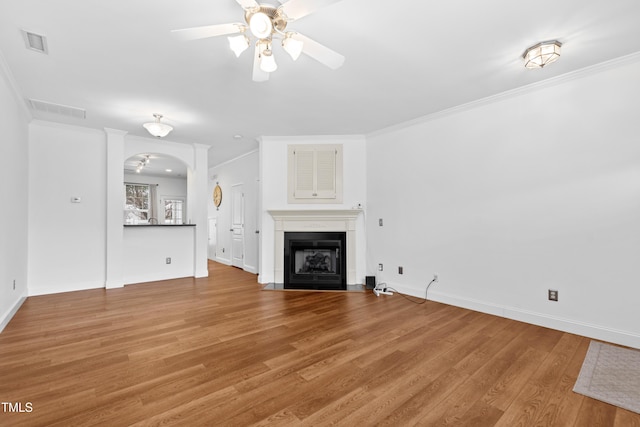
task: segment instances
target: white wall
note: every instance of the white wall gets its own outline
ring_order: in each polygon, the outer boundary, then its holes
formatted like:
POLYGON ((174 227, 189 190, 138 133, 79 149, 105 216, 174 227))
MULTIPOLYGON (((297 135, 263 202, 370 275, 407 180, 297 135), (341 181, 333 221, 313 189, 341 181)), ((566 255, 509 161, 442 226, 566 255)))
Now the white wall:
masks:
POLYGON ((28 246, 29 260, 29 295, 35 295, 91 288, 104 287, 105 280, 106 212, 106 138, 103 131, 88 129, 35 121, 30 124, 29 149, 29 232, 28 246), (71 203, 71 197, 81 197, 81 203, 71 203))
POLYGON ((640 61, 628 60, 576 74, 572 80, 567 78, 497 99, 369 136, 367 143, 368 221, 368 273, 398 290, 424 297, 426 286, 436 272, 441 280, 430 288, 428 298, 640 348, 640 318, 637 311, 640 298, 640 144, 638 138, 638 113, 640 109, 640 61), (559 302, 547 301, 547 289, 559 290, 559 302), (384 263, 384 272, 376 272, 377 263, 384 263), (404 266, 404 275, 398 275, 397 266, 404 266), (378 225, 378 218, 384 218, 384 227, 378 225))
POLYGON ((216 166, 209 169, 208 213, 210 219, 215 219, 217 224, 217 241, 215 251, 215 260, 222 263, 231 264, 231 218, 231 192, 234 185, 242 184, 245 196, 244 259, 244 270, 258 274, 258 248, 259 236, 256 232, 259 228, 257 222, 258 211, 259 165, 259 151, 253 151, 243 156, 216 166), (218 211, 213 202, 213 192, 217 182, 221 186, 223 198, 218 211), (216 179, 210 179, 213 175, 216 179))
MULTIPOLYGON (((269 283, 274 281, 274 222, 268 210, 286 210, 351 209, 361 204, 366 211, 367 186, 366 177, 366 145, 364 136, 300 136, 298 137, 262 137, 259 145, 260 155, 261 196, 260 221, 261 225, 260 260, 260 268, 259 279, 260 283, 269 283), (343 144, 343 204, 287 204, 287 165, 288 147, 292 144, 343 144)), ((356 279, 358 283, 364 283, 366 258, 366 234, 363 214, 356 221, 356 238, 358 249, 356 258, 356 279)))
POLYGON ((194 276, 194 243, 196 226, 170 226, 162 227, 144 226, 132 226, 124 228, 123 249, 123 268, 124 284, 130 284, 194 276), (171 262, 167 265, 166 258, 171 258, 171 262))
POLYGON ((27 221, 28 201, 28 119, 25 107, 20 105, 22 99, 18 96, 3 58, 0 53, 0 129, 2 129, 2 139, 0 143, 0 198, 5 206, 0 211, 0 331, 2 331, 27 296, 27 235, 28 225, 27 221))

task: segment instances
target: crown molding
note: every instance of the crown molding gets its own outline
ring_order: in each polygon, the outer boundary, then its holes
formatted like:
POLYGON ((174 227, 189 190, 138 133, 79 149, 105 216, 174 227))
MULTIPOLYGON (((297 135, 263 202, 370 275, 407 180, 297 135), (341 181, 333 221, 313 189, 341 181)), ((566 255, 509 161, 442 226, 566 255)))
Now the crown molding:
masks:
POLYGON ((253 154, 259 152, 259 149, 254 149, 250 151, 240 155, 234 158, 227 160, 223 162, 209 167, 208 169, 213 169, 221 167, 230 164, 243 158, 253 154))
POLYGON ((351 140, 356 141, 362 141, 366 140, 366 135, 362 134, 347 134, 345 135, 300 135, 278 136, 262 136, 258 138, 258 142, 282 141, 299 143, 302 144, 307 142, 312 143, 324 142, 331 143, 342 141, 347 141, 351 140))
POLYGON ((443 110, 371 132, 365 135, 369 138, 383 135, 456 114, 474 109, 501 101, 565 83, 571 81, 580 79, 603 72, 604 71, 640 61, 640 51, 587 67, 550 78, 513 89, 443 110))

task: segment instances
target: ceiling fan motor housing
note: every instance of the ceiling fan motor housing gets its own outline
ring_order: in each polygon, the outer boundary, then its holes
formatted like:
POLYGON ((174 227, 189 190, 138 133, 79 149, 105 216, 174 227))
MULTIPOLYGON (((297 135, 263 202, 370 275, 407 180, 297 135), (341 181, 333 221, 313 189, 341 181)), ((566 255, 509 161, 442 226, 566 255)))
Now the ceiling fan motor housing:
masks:
POLYGON ((276 30, 283 33, 287 25, 287 21, 285 16, 281 9, 270 5, 258 5, 260 7, 245 11, 245 21, 250 25, 251 18, 257 13, 262 13, 269 17, 272 23, 274 30, 276 30))

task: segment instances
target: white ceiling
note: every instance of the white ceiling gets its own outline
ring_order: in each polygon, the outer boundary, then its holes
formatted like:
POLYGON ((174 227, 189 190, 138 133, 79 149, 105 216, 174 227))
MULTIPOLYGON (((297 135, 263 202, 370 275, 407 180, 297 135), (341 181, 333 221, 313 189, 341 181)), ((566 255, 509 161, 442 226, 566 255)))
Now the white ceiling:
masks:
POLYGON ((257 147, 257 136, 367 134, 386 127, 612 59, 640 51, 640 2, 636 0, 486 0, 480 1, 342 0, 288 25, 288 30, 295 30, 346 56, 344 67, 334 71, 303 54, 296 63, 278 46, 273 47, 279 67, 265 83, 253 83, 251 49, 236 59, 225 36, 185 42, 169 31, 173 29, 232 22, 243 22, 243 11, 235 0, 184 0, 178 1, 132 0, 1 0, 0 5, 0 50, 23 97, 86 109, 86 120, 36 111, 33 117, 93 128, 107 127, 124 130, 134 135, 148 136, 141 123, 152 121, 152 113, 161 113, 175 129, 166 139, 177 142, 210 144, 209 165, 219 164, 257 147), (526 47, 553 38, 564 43, 562 59, 544 70, 525 70, 520 57, 526 47), (21 28, 47 36, 48 56, 26 49, 21 28))

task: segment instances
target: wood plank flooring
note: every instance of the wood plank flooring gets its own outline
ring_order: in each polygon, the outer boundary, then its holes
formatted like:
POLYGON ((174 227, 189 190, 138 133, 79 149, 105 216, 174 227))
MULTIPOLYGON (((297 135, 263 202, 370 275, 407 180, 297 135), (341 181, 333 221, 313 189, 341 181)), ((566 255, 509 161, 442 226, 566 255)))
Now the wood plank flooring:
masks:
POLYGON ((297 425, 394 426, 640 426, 640 415, 571 392, 586 353, 590 339, 433 302, 417 305, 399 295, 375 297, 372 293, 262 291, 253 274, 211 262, 209 279, 182 279, 134 285, 112 290, 91 290, 29 298, 0 336, 0 402, 20 403, 23 412, 11 412, 0 407, 0 426, 125 426, 172 425, 195 426, 297 425))

